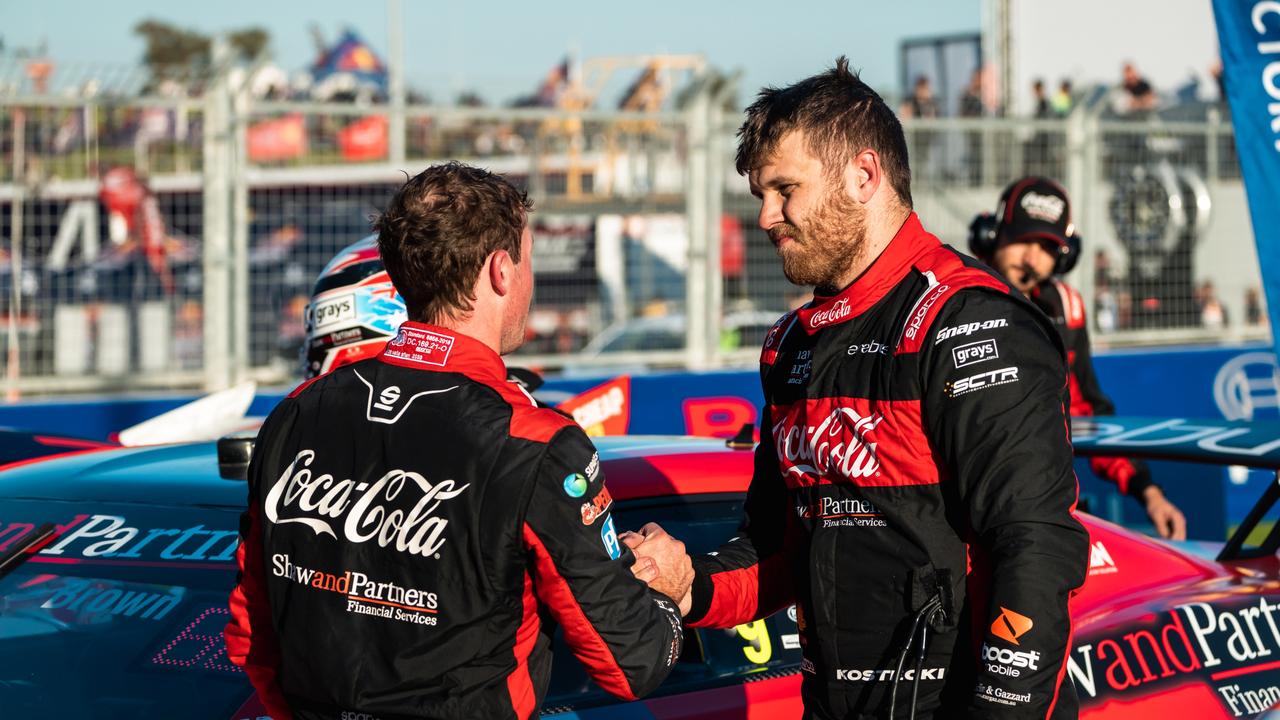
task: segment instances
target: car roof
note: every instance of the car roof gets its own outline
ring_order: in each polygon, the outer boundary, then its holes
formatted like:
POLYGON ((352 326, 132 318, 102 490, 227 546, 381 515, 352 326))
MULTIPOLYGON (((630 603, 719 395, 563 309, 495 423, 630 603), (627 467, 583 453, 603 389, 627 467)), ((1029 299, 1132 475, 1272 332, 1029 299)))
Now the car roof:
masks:
MULTIPOLYGON (((94 449, 12 466, 0 473, 0 498, 124 502, 179 506, 196 505, 243 508, 248 493, 244 481, 219 477, 215 442, 203 442, 133 448, 94 449)), ((723 440, 668 436, 594 437, 612 496, 620 500, 701 493, 744 492, 750 480, 753 452, 728 449, 723 440)))

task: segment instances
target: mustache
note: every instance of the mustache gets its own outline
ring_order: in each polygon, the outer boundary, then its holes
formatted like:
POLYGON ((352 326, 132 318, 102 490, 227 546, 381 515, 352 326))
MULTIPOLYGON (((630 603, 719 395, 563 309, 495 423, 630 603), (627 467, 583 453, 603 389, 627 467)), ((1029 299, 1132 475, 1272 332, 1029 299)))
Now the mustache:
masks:
POLYGON ((801 241, 801 234, 798 228, 792 225, 785 223, 780 223, 773 226, 768 230, 768 234, 773 244, 777 245, 785 237, 789 237, 797 241, 801 241))
POLYGON ((1023 282, 1039 284, 1038 283, 1044 279, 1034 268, 1028 265, 1024 265, 1020 269, 1023 276, 1023 282))

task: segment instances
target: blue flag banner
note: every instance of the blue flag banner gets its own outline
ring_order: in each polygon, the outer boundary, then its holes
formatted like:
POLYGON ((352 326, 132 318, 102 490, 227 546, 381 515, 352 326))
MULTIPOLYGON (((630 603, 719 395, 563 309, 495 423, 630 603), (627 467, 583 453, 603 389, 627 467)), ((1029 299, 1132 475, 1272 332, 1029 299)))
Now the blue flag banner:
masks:
POLYGON ((1229 102, 1239 159, 1244 179, 1273 338, 1280 339, 1280 0, 1213 0, 1227 97, 1229 102))

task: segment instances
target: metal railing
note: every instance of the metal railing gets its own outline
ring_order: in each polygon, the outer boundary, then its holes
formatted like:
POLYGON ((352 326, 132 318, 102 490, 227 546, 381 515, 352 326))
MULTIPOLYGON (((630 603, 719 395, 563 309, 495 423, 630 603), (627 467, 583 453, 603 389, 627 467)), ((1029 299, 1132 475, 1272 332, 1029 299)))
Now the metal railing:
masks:
MULTIPOLYGON (((0 299, 8 325, 0 331, 8 395, 116 389, 223 387, 243 378, 283 384, 295 376, 305 306, 317 271, 341 248, 368 233, 369 221, 406 176, 433 162, 456 158, 506 173, 534 197, 536 291, 528 343, 516 361, 548 369, 630 368, 640 365, 707 367, 752 363, 770 318, 804 300, 805 292, 786 283, 767 237, 756 225, 758 204, 731 166, 739 115, 724 108, 734 80, 708 71, 697 77, 679 109, 655 113, 407 106, 399 118, 389 105, 256 102, 223 75, 210 78, 198 99, 0 98, 0 299)), ((1057 177, 1070 189, 1085 253, 1069 278, 1088 300, 1094 341, 1107 345, 1213 342, 1267 338, 1261 286, 1230 126, 1214 111, 1202 122, 1116 121, 1082 109, 1062 120, 944 119, 907 122, 916 208, 928 229, 963 250, 971 216, 993 208, 1002 186, 1025 172, 1057 177)))

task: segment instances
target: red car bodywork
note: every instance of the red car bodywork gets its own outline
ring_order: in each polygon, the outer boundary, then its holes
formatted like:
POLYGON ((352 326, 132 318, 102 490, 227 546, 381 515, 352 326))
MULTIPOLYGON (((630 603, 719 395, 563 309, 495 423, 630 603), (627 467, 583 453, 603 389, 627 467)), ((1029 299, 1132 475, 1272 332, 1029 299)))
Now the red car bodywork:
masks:
MULTIPOLYGON (((1088 579, 1072 601, 1074 647, 1067 671, 1080 699, 1081 717, 1093 720, 1253 717, 1265 713, 1280 696, 1280 564, 1275 556, 1226 564, 1206 559, 1081 512, 1079 518, 1090 533, 1091 553, 1088 579), (1274 616, 1262 607, 1277 606, 1274 616)), ((635 437, 636 447, 603 464, 611 491, 617 501, 676 495, 745 492, 752 473, 751 451, 716 451, 670 454, 635 437)), ((788 676, 739 686, 644 701, 654 718, 715 717, 716 711, 734 709, 727 716, 741 718, 744 701, 751 717, 800 717, 799 676, 788 676)))

